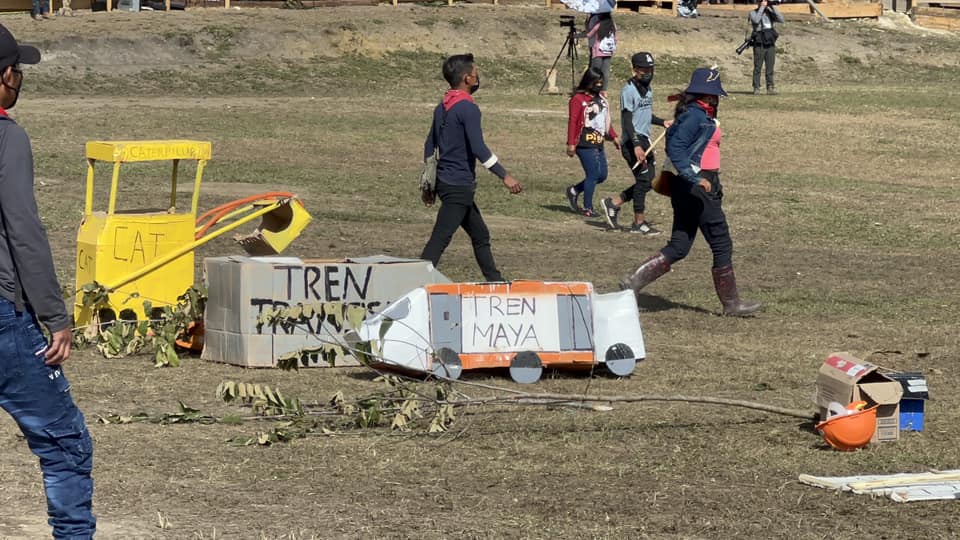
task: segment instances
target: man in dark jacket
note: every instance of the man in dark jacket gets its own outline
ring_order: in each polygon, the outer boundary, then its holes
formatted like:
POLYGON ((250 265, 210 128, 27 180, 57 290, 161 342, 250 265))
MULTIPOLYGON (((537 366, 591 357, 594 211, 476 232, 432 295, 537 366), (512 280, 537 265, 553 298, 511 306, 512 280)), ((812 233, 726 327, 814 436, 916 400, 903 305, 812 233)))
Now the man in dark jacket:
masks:
POLYGON ((71 353, 71 327, 55 272, 49 242, 39 216, 33 189, 33 161, 30 141, 24 130, 8 116, 7 111, 17 103, 24 76, 19 65, 39 63, 41 55, 36 48, 18 44, 10 32, 0 24, 0 404, 16 421, 33 453, 38 456, 43 477, 50 523, 55 538, 79 540, 93 538, 96 521, 92 513, 92 443, 83 415, 72 400, 69 384, 61 367, 71 353), (41 331, 41 324, 50 332, 49 343, 41 331))
POLYGON ((420 258, 431 261, 435 267, 458 228, 462 227, 471 239, 475 256, 486 281, 503 281, 503 277, 497 268, 491 251, 489 231, 474 200, 476 188, 476 162, 480 161, 485 168, 500 178, 513 195, 522 192, 522 185, 507 173, 497 157, 485 146, 481 126, 481 114, 471 95, 480 88, 480 78, 472 53, 448 57, 443 65, 443 75, 450 88, 434 111, 432 126, 425 142, 424 159, 432 155, 435 148, 439 148, 439 159, 437 163, 436 193, 442 202, 434 228, 420 258))

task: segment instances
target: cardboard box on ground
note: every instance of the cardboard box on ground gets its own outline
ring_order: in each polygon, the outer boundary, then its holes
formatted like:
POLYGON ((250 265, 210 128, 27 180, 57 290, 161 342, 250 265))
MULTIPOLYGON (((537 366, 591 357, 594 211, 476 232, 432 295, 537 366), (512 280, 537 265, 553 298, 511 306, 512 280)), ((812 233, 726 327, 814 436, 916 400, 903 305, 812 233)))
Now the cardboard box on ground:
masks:
POLYGON ((903 390, 903 395, 900 402, 900 431, 923 431, 924 423, 924 402, 930 398, 926 379, 922 372, 894 372, 886 375, 900 383, 903 390))
POLYGON ((854 401, 864 400, 868 402, 868 408, 878 404, 876 432, 870 442, 880 442, 895 441, 899 439, 899 408, 903 391, 900 383, 878 372, 878 366, 868 363, 846 352, 831 353, 821 366, 816 381, 816 389, 815 403, 819 406, 821 419, 827 419, 827 408, 831 402, 837 402, 844 406, 854 401))
MULTIPOLYGON (((382 256, 336 260, 303 260, 293 257, 217 257, 204 259, 204 272, 208 295, 204 319, 205 329, 203 359, 250 367, 275 367, 277 357, 306 348, 314 348, 330 342, 346 344, 345 333, 354 328, 344 319, 342 325, 332 321, 323 310, 324 303, 338 302, 361 307, 369 314, 377 313, 408 292, 423 285, 451 282, 427 261, 416 259, 404 259, 382 256), (299 305, 316 306, 316 314, 297 325, 268 325, 258 322, 262 313, 299 305)), ((359 365, 352 356, 337 358, 335 365, 359 365)), ((310 367, 327 367, 327 363, 318 357, 310 357, 310 367)))

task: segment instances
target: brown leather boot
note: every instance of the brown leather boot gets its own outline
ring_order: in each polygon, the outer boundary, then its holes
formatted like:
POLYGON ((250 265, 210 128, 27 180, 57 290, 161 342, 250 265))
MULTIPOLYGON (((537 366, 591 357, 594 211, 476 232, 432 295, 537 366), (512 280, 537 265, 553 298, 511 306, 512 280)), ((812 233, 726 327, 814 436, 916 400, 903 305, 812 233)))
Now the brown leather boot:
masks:
POLYGON ((631 289, 636 293, 646 286, 666 273, 670 270, 670 265, 666 258, 661 252, 658 252, 646 260, 629 275, 620 281, 620 286, 621 290, 631 289))
POLYGON ((728 316, 737 316, 741 317, 748 316, 760 309, 762 305, 760 302, 744 301, 740 299, 732 264, 724 267, 711 269, 717 294, 723 306, 723 315, 728 316))

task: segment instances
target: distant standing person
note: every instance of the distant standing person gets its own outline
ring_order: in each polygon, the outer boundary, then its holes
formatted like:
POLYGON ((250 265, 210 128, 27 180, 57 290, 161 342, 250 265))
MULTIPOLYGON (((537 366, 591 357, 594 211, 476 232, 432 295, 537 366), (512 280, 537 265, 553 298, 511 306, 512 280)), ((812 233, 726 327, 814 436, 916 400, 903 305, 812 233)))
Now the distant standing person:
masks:
POLYGON ((70 356, 72 336, 70 318, 67 314, 46 233, 38 213, 35 197, 32 149, 27 133, 6 113, 17 104, 24 76, 19 66, 40 62, 40 52, 34 47, 18 44, 10 32, 0 24, 0 404, 16 421, 30 449, 39 459, 47 503, 48 519, 56 539, 86 540, 93 537, 96 521, 92 513, 93 482, 92 478, 93 448, 83 415, 72 400, 69 383, 61 366, 70 356), (41 325, 50 333, 49 342, 41 331, 41 325))
POLYGON ((34 20, 39 20, 52 18, 52 14, 50 12, 50 0, 32 0, 32 6, 31 15, 34 20))
POLYGON ((765 67, 765 78, 767 94, 774 95, 778 93, 775 86, 774 77, 776 54, 776 42, 778 38, 778 34, 774 27, 774 23, 785 23, 782 15, 773 5, 769 5, 767 0, 759 0, 757 8, 747 14, 752 28, 754 64, 753 79, 753 93, 759 96, 761 88, 761 70, 765 67))
POLYGON ((593 197, 596 186, 604 182, 608 173, 608 165, 604 149, 604 140, 608 139, 613 141, 617 149, 621 147, 619 137, 612 125, 608 102, 602 91, 602 73, 592 66, 585 72, 568 105, 568 121, 566 154, 570 157, 577 156, 584 171, 584 179, 578 183, 567 188, 565 192, 570 209, 589 218, 597 216, 593 208, 593 197), (584 194, 584 207, 580 208, 578 202, 579 193, 584 194))
POLYGON ((621 282, 621 289, 631 289, 636 293, 652 282, 671 270, 671 266, 688 256, 698 230, 703 234, 711 249, 713 257, 712 274, 717 294, 722 304, 723 314, 733 316, 748 316, 760 309, 761 303, 740 300, 732 263, 733 245, 722 204, 723 192, 719 177, 721 132, 716 118, 720 96, 727 95, 722 87, 719 72, 706 68, 697 68, 693 73, 689 84, 677 103, 674 122, 667 132, 666 153, 672 169, 676 171, 670 183, 671 203, 674 215, 671 237, 666 246, 647 259, 621 282))
POLYGON ((477 160, 488 170, 500 178, 512 194, 519 194, 522 190, 521 184, 509 174, 500 163, 498 157, 490 151, 484 142, 481 124, 481 113, 472 96, 480 87, 480 76, 472 54, 461 54, 448 57, 442 67, 443 78, 451 85, 434 111, 432 124, 424 145, 424 159, 434 154, 434 148, 440 148, 437 166, 436 193, 441 205, 431 236, 419 258, 431 261, 436 266, 457 229, 462 227, 471 239, 476 260, 486 281, 504 281, 496 266, 490 245, 490 234, 475 200, 477 182, 475 170, 477 160))
POLYGON ((651 145, 651 125, 657 125, 667 128, 672 124, 672 120, 665 120, 653 114, 653 91, 651 84, 654 75, 655 63, 652 54, 645 52, 638 52, 631 57, 633 76, 622 89, 620 97, 621 109, 621 126, 623 135, 622 154, 634 176, 635 183, 615 197, 607 197, 601 201, 601 210, 611 230, 619 228, 617 221, 621 206, 628 201, 633 200, 634 218, 630 232, 651 236, 659 235, 660 231, 649 224, 645 217, 645 201, 656 173, 656 163, 653 151, 646 153, 651 145))
MULTIPOLYGON (((611 58, 615 54, 617 46, 617 31, 610 11, 600 13, 593 13, 588 16, 585 27, 590 57, 589 66, 595 68, 602 73, 603 84, 602 89, 605 93, 610 79, 610 70, 611 58)), ((601 3, 607 3, 612 10, 615 0, 600 0, 601 3)))

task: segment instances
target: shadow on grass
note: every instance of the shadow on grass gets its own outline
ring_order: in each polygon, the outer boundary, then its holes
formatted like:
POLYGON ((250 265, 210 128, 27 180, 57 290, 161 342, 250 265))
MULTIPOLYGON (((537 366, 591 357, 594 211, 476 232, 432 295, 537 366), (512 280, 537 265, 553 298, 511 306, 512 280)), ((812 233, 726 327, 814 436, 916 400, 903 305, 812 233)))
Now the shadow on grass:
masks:
POLYGON ((673 309, 681 309, 699 313, 720 316, 719 312, 717 312, 699 307, 679 303, 657 296, 641 292, 638 296, 638 306, 642 312, 658 312, 673 309))
POLYGON ((551 211, 564 213, 569 214, 578 215, 571 211, 570 207, 566 205, 552 204, 547 204, 545 205, 541 205, 541 208, 551 211))

